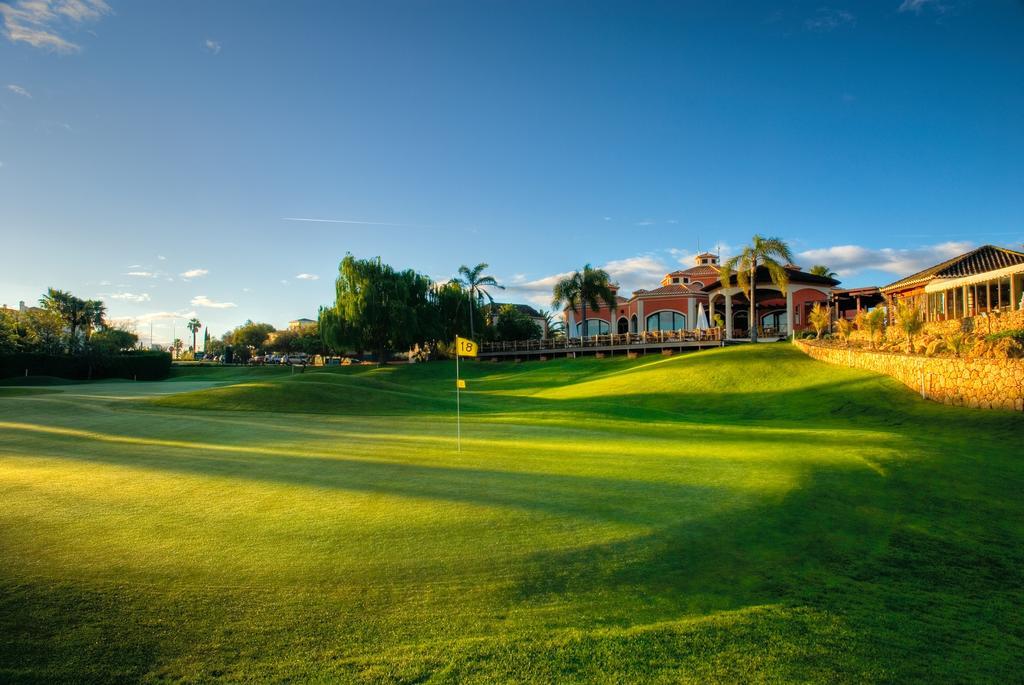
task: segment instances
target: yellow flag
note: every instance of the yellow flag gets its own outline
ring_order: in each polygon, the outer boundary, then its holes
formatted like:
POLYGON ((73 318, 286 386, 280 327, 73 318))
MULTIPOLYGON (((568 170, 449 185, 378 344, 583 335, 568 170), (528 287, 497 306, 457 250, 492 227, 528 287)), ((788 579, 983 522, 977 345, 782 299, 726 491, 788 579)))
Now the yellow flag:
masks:
POLYGON ((463 379, 458 379, 457 382, 457 388, 460 389, 466 389, 466 381, 463 379))
POLYGON ((477 357, 478 353, 478 344, 472 340, 463 338, 457 336, 456 341, 456 351, 458 356, 463 357, 477 357))

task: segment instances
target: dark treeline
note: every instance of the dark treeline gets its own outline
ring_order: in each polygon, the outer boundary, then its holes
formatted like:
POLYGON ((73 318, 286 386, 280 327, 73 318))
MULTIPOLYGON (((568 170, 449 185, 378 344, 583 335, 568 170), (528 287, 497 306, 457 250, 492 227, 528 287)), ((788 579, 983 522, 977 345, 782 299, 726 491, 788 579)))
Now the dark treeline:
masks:
POLYGON ((15 310, 0 309, 0 376, 28 375, 48 375, 69 378, 88 378, 115 377, 152 379, 165 376, 171 363, 168 354, 137 351, 138 338, 135 333, 112 324, 106 317, 106 307, 102 301, 79 298, 68 292, 51 288, 39 301, 39 306, 15 310))

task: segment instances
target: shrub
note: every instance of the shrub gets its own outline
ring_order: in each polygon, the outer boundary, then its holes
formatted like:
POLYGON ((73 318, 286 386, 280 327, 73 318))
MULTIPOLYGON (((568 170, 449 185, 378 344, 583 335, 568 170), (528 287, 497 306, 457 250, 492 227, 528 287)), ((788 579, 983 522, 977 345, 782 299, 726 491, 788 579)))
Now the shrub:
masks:
POLYGON ((819 303, 815 303, 808 317, 808 321, 814 329, 818 340, 822 337, 823 332, 828 328, 831 322, 831 313, 829 309, 819 303))
POLYGON ((32 353, 22 353, 0 356, 0 378, 22 376, 27 371, 30 376, 44 375, 68 379, 80 380, 106 378, 119 378, 145 380, 158 380, 167 376, 171 366, 170 354, 159 352, 131 352, 125 354, 80 356, 52 355, 32 353))
POLYGON ((915 350, 913 337, 923 329, 924 322, 921 310, 916 303, 910 300, 898 300, 896 303, 896 318, 898 326, 906 335, 907 351, 912 352, 915 350))

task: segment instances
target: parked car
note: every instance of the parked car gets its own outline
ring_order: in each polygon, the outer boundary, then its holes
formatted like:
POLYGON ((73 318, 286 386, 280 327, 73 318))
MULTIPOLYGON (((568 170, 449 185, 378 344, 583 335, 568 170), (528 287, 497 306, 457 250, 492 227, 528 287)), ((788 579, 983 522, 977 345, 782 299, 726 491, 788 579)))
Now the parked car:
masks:
POLYGON ((289 354, 282 357, 280 363, 287 365, 306 365, 308 362, 308 357, 304 354, 289 354))

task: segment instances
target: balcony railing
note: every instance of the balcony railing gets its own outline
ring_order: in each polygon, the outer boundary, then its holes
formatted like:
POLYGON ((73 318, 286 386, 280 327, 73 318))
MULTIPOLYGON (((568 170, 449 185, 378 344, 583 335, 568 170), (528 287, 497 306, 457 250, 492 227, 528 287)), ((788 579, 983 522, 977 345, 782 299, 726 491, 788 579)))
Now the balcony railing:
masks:
POLYGON ((723 333, 719 327, 700 330, 659 331, 640 333, 610 334, 591 336, 584 338, 552 338, 520 341, 486 342, 481 344, 481 353, 508 352, 534 352, 616 347, 623 347, 694 342, 721 342, 723 333))

